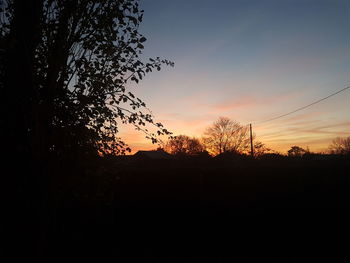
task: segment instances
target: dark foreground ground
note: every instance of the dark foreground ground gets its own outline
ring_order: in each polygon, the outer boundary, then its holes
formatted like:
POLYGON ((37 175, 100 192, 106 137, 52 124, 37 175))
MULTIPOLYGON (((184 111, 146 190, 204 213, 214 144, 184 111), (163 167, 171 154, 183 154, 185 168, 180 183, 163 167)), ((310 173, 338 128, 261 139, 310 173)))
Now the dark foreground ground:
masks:
POLYGON ((91 260, 98 262, 311 262, 325 261, 332 262, 346 262, 350 260, 349 238, 350 176, 350 163, 348 158, 329 160, 292 160, 288 159, 271 161, 253 160, 230 161, 208 160, 158 161, 129 162, 113 160, 103 161, 100 165, 88 168, 82 174, 72 177, 65 175, 56 182, 50 208, 50 220, 48 235, 44 238, 47 249, 47 262, 75 261, 80 262, 91 260))

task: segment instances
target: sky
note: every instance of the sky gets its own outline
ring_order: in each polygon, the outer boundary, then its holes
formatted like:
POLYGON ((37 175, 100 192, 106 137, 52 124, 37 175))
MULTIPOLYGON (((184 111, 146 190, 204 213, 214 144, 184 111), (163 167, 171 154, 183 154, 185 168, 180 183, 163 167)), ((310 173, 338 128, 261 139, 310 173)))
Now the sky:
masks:
MULTIPOLYGON (((318 152, 325 150, 334 138, 350 136, 350 89, 306 109, 270 122, 262 121, 278 116, 309 104, 350 85, 350 1, 334 0, 214 0, 141 0, 141 6, 144 11, 144 18, 139 31, 147 38, 143 58, 158 57, 169 59, 175 63, 175 67, 163 67, 162 71, 149 73, 138 85, 129 87, 136 95, 144 100, 153 113, 156 119, 176 135, 183 134, 190 136, 201 137, 207 127, 221 116, 228 117, 244 125, 252 124, 256 139, 264 143, 270 148, 284 154, 291 146, 296 145, 318 152)), ((157 148, 141 134, 130 127, 123 126, 119 135, 132 147, 133 151, 157 148)))

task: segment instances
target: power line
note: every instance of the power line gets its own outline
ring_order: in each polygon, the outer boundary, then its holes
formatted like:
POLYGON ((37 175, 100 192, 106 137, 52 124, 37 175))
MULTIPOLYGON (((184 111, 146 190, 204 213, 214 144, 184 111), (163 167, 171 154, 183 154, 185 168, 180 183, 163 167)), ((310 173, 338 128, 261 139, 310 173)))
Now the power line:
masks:
POLYGON ((289 115, 307 108, 316 104, 327 99, 340 93, 350 88, 350 86, 348 86, 344 88, 323 98, 316 101, 305 106, 298 108, 297 109, 287 113, 280 115, 276 117, 271 118, 257 123, 255 124, 259 124, 267 122, 281 118, 289 115))

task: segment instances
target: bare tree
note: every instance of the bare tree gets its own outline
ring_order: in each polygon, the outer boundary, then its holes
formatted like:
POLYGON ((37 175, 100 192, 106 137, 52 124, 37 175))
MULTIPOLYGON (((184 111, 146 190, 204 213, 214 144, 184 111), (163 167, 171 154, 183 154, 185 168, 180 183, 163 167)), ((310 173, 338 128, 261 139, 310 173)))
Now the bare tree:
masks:
POLYGON ((334 139, 329 147, 330 152, 333 154, 350 154, 350 136, 345 138, 338 137, 334 139))
POLYGON ((267 146, 263 143, 259 141, 255 141, 254 144, 254 155, 257 157, 259 157, 265 154, 267 154, 271 152, 271 149, 266 147, 267 146))
POLYGON ((207 128, 204 134, 203 142, 207 149, 211 154, 217 155, 226 152, 234 152, 241 153, 248 149, 249 143, 248 126, 243 126, 237 122, 230 119, 226 117, 221 117, 207 128))
POLYGON ((204 151, 204 147, 198 139, 194 137, 190 138, 189 136, 184 135, 181 135, 174 137, 168 141, 165 147, 166 150, 172 154, 181 155, 194 155, 200 153, 204 151))

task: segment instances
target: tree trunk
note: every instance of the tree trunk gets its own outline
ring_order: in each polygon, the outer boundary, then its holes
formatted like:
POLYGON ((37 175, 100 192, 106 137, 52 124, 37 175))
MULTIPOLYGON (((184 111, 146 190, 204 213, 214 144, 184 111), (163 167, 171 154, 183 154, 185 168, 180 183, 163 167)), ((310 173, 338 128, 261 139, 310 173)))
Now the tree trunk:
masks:
POLYGON ((14 14, 9 35, 6 40, 4 56, 3 89, 2 93, 3 97, 1 111, 3 123, 2 130, 6 152, 5 166, 9 172, 6 178, 10 180, 8 186, 8 197, 12 201, 9 205, 11 218, 9 218, 9 223, 14 225, 15 232, 10 235, 17 238, 12 240, 15 244, 12 256, 35 256, 36 246, 39 240, 41 225, 42 212, 46 205, 46 192, 45 173, 42 167, 42 154, 37 151, 33 142, 34 115, 33 108, 35 101, 35 94, 37 90, 35 80, 35 50, 41 38, 41 21, 43 5, 43 0, 13 0, 14 14))

